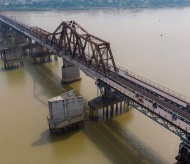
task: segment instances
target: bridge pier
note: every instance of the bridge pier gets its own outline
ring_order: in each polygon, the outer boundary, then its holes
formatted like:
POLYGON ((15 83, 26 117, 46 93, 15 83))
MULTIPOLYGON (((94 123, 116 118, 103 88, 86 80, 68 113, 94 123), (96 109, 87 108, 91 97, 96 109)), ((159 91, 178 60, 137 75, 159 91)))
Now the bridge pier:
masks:
POLYGON ((21 35, 21 33, 10 28, 9 28, 5 30, 5 34, 4 34, 6 38, 9 37, 11 42, 11 46, 20 46, 21 47, 26 44, 26 40, 25 35, 24 37, 22 33, 21 35))
POLYGON ((18 47, 13 47, 11 48, 7 48, 2 50, 2 52, 1 56, 3 61, 4 61, 4 65, 6 69, 12 69, 24 66, 23 63, 22 52, 20 48, 18 47))
POLYGON ((24 43, 25 45, 25 37, 20 34, 14 30, 10 27, 6 26, 5 24, 1 23, 1 27, 0 28, 1 32, 0 47, 0 56, 4 63, 5 69, 13 69, 18 68, 24 66, 23 61, 21 47, 24 43))
POLYGON ((32 54, 32 49, 30 47, 32 47, 32 39, 30 38, 26 38, 26 42, 25 45, 22 46, 23 52, 24 55, 31 54, 32 54), (30 54, 30 49, 31 49, 31 53, 30 54))
POLYGON ((58 57, 55 53, 54 58, 54 60, 57 61, 58 59, 58 57))
POLYGON ((122 102, 120 102, 120 114, 122 110, 122 102))
POLYGON ((98 118, 98 111, 102 109, 103 113, 103 118, 106 114, 106 118, 110 115, 111 117, 118 114, 118 110, 120 107, 120 113, 122 112, 122 108, 125 107, 125 103, 129 104, 129 100, 127 99, 124 101, 117 97, 115 92, 113 92, 109 85, 103 84, 103 85, 99 83, 99 85, 96 81, 96 84, 100 90, 101 95, 88 102, 88 104, 90 108, 89 118, 93 120, 97 120, 98 118), (115 110, 115 114, 114 112, 115 110))
POLYGON ((10 47, 13 47, 13 44, 10 36, 5 36, 5 37, 2 35, 1 34, 0 41, 0 50, 10 47))
MULTIPOLYGON (((51 56, 54 55, 55 55, 55 54, 41 45, 37 43, 33 43, 31 39, 28 39, 28 44, 25 45, 21 48, 23 48, 23 52, 24 54, 28 54, 31 58, 32 56, 32 60, 34 64, 47 62, 51 62, 52 60, 51 56)), ((55 60, 58 60, 55 58, 54 56, 55 60)))
POLYGON ((15 44, 15 40, 14 35, 15 37, 15 32, 12 28, 7 26, 4 24, 3 24, 1 29, 3 41, 5 45, 6 44, 7 47, 13 47, 15 44))
POLYGON ((66 84, 81 80, 80 75, 80 71, 78 67, 63 59, 62 74, 62 84, 66 84))
POLYGON ((116 103, 116 115, 118 112, 118 103, 116 103))
POLYGON ((187 136, 187 141, 184 141, 180 143, 179 147, 178 156, 176 156, 176 160, 177 160, 179 164, 190 164, 190 143, 188 139, 190 138, 188 137, 187 136))
MULTIPOLYGON (((53 53, 48 50, 44 47, 36 42, 37 43, 32 44, 32 50, 29 51, 32 51, 31 56, 33 60, 33 62, 34 64, 39 63, 50 62, 51 60, 51 56, 53 53)), ((29 46, 31 49, 30 45, 29 46)))
MULTIPOLYGON (((114 112, 115 110, 115 115, 119 114, 118 113, 118 105, 119 103, 122 104, 122 102, 122 101, 118 99, 113 97, 108 99, 102 99, 102 97, 100 96, 88 102, 88 104, 90 108, 89 118, 93 120, 97 120, 98 118, 98 111, 102 109, 103 114, 103 118, 104 117, 108 118, 109 114, 112 118, 114 116, 114 112)), ((121 105, 120 108, 121 110, 122 106, 122 105, 121 105)), ((122 111, 120 110, 120 114, 122 111)))
POLYGON ((11 27, 7 26, 6 24, 2 23, 1 25, 1 29, 3 36, 3 37, 7 38, 5 37, 10 37, 11 39, 12 45, 18 45, 16 46, 23 44, 27 43, 26 42, 26 39, 24 35, 20 32, 16 30, 15 30, 11 27))
MULTIPOLYGON (((87 68, 105 73, 105 79, 102 78, 97 81, 97 85, 101 91, 101 96, 98 97, 89 102, 90 110, 90 116, 95 120, 98 116, 98 110, 103 108, 103 113, 105 113, 104 108, 106 111, 106 115, 108 118, 108 114, 113 115, 114 105, 119 103, 120 103, 120 112, 123 106, 125 107, 126 103, 160 124, 180 137, 185 138, 180 145, 178 156, 176 158, 179 163, 183 163, 190 164, 190 139, 183 134, 190 134, 190 128, 189 104, 189 98, 173 91, 172 95, 169 88, 166 92, 160 85, 156 87, 156 83, 147 82, 147 80, 116 66, 110 46, 110 43, 103 40, 90 34, 74 21, 66 22, 62 22, 54 32, 55 33, 50 33, 40 28, 36 27, 32 28, 28 26, 18 22, 13 19, 0 14, 0 20, 2 20, 0 26, 2 33, 3 42, 6 41, 6 46, 11 47, 8 50, 13 51, 13 39, 15 44, 16 40, 13 36, 13 28, 17 32, 19 28, 21 32, 29 37, 31 37, 42 45, 45 43, 49 44, 50 49, 57 48, 62 51, 62 50, 74 60, 81 60, 81 64, 87 68), (177 124, 173 119, 173 114, 176 110, 179 118, 177 124), (81 35, 77 29, 80 29, 85 35, 81 35), (107 74, 111 77, 109 80, 107 74), (158 108, 157 111, 153 108, 158 108), (114 77, 118 74, 117 78, 114 77), (183 113, 187 110, 187 113, 183 113)), ((62 68, 62 83, 69 83, 80 79, 79 69, 70 63, 65 61, 62 68)), ((5 64, 5 68, 13 67, 16 65, 23 64, 20 56, 15 55, 15 51, 10 55, 5 46, 0 56, 3 58, 5 64), (18 58, 14 57, 18 56, 18 58)), ((43 61, 46 57, 38 53, 43 53, 46 49, 44 51, 33 48, 29 48, 29 54, 36 54, 34 61, 38 58, 43 61)), ((94 78, 98 78, 98 76, 92 73, 91 76, 94 78)), ((32 43, 33 39, 28 41, 32 43)), ((79 62, 75 64, 79 66, 79 62)), ((116 114, 117 112, 117 105, 116 106, 116 114)), ((58 133, 60 130, 58 127, 58 133)))
POLYGON ((17 32, 15 32, 14 36, 13 40, 14 38, 14 45, 16 45, 21 46, 21 47, 25 45, 27 40, 26 41, 26 37, 21 34, 17 32))

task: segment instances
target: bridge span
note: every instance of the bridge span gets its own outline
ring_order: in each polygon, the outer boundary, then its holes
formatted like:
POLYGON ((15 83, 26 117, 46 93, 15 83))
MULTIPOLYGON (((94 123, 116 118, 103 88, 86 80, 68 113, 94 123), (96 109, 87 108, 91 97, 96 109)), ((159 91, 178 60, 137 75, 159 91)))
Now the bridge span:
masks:
MULTIPOLYGON (((180 137, 183 142, 180 146, 179 154, 177 158, 179 160, 184 152, 182 148, 190 150, 190 98, 151 81, 118 66, 116 64, 111 50, 110 43, 90 34, 82 27, 74 21, 65 21, 60 24, 54 32, 50 33, 38 27, 30 27, 7 16, 0 14, 0 20, 3 24, 16 31, 27 38, 29 38, 53 52, 59 57, 76 66, 86 74, 95 80, 98 87, 103 91, 102 93, 104 96, 106 92, 119 99, 126 102, 138 110, 180 137)), ((190 163, 190 154, 186 152, 186 157, 189 159, 184 159, 190 163)), ((90 110, 97 110, 99 109, 93 108, 90 110)))

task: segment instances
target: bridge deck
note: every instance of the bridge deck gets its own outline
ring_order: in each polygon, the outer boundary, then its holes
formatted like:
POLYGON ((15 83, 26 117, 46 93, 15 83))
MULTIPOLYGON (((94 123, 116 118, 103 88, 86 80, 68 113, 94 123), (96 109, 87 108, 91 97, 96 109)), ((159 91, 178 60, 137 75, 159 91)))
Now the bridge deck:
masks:
POLYGON ((94 110, 102 109, 102 108, 113 105, 114 104, 121 102, 121 100, 117 98, 114 98, 114 97, 106 99, 102 99, 100 95, 99 97, 97 97, 92 100, 88 102, 89 106, 94 110))
MULTIPOLYGON (((68 61, 77 66, 84 72, 89 76, 96 80, 100 79, 107 84, 124 95, 132 99, 139 104, 140 104, 157 115, 158 115, 185 132, 185 133, 190 134, 190 116, 188 108, 187 110, 187 105, 190 99, 175 92, 170 90, 166 91, 160 87, 147 83, 143 80, 138 78, 140 76, 133 76, 129 72, 125 70, 120 68, 117 76, 116 77, 113 68, 109 68, 109 71, 106 76, 101 71, 97 71, 93 65, 89 66, 77 57, 71 58, 71 54, 68 54, 64 49, 59 52, 55 49, 56 45, 51 46, 51 40, 47 40, 45 43, 37 34, 32 33, 31 29, 28 26, 10 19, 10 18, 0 15, 0 20, 6 24, 19 31, 28 37, 34 40, 45 47, 53 52, 58 56, 68 61), (178 119, 174 120, 172 116, 173 112, 178 114, 178 119), (152 104, 156 102, 158 108, 154 108, 152 104), (139 101, 139 97, 142 99, 139 101)), ((48 33, 48 38, 50 33, 48 33)))
POLYGON ((180 119, 174 120, 172 117, 172 115, 173 111, 162 106, 159 106, 155 109, 152 104, 152 100, 151 99, 144 96, 143 98, 143 102, 139 101, 139 99, 140 98, 136 97, 136 93, 132 92, 135 91, 130 89, 131 88, 127 88, 118 84, 107 78, 99 78, 103 81, 111 86, 125 95, 129 97, 135 101, 148 108, 149 110, 165 119, 170 122, 171 122, 175 125, 188 132, 189 134, 190 132, 190 126, 189 121, 184 119, 185 120, 180 119))

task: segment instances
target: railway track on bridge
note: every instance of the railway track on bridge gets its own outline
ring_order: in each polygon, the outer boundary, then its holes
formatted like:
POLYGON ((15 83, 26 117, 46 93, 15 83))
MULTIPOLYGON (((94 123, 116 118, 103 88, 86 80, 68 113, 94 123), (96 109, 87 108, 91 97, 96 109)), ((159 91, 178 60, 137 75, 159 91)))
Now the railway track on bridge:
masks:
MULTIPOLYGON (((148 110, 158 117, 152 119, 157 122, 180 137, 183 142, 180 145, 179 156, 175 159, 180 160, 181 158, 181 148, 189 150, 184 153, 188 158, 189 164, 190 162, 190 107, 188 110, 186 105, 190 103, 190 99, 185 96, 184 100, 179 93, 179 97, 174 94, 173 95, 163 89, 158 88, 148 83, 142 81, 134 76, 119 74, 120 70, 121 71, 125 72, 125 70, 117 68, 111 50, 109 43, 97 37, 90 34, 86 31, 78 24, 74 21, 62 22, 54 32, 50 33, 40 28, 36 27, 32 28, 22 23, 0 14, 0 18, 4 23, 17 31, 21 34, 34 40, 38 43, 50 50, 56 53, 56 55, 68 61, 77 66, 87 74, 91 77, 96 80, 103 80, 104 84, 116 91, 118 86, 118 91, 120 95, 124 94, 125 98, 134 100, 136 106, 137 105, 136 109, 142 112, 139 108, 143 109, 142 105, 148 110), (177 123, 167 117, 171 117, 173 113, 177 113, 179 120, 177 120, 177 123), (152 106, 155 102, 158 107, 157 112, 156 109, 157 107, 152 106), (157 119, 159 118, 164 121, 160 123, 157 119), (86 47, 91 49, 90 54, 86 47), (78 33, 77 30, 82 31, 82 34, 78 33), (147 103, 143 105, 143 99, 147 103), (121 88, 127 92, 120 91, 121 88), (141 100, 137 99, 138 95, 141 100), (155 108, 154 111, 150 109, 155 108), (117 87, 113 86, 117 84, 117 87)), ((147 111, 146 115, 150 117, 147 111)))
MULTIPOLYGON (((171 101, 166 101, 169 99, 167 99, 161 95, 155 93, 150 90, 149 90, 134 82, 123 76, 117 75, 117 77, 114 71, 109 70, 106 76, 106 77, 110 79, 116 83, 127 88, 133 89, 132 90, 136 93, 140 95, 146 99, 153 104, 155 101, 160 108, 164 110, 168 109, 174 113, 177 113, 179 118, 183 120, 184 122, 189 123, 190 117, 190 111, 185 110, 186 108, 176 103, 171 101)), ((81 63, 85 64, 84 61, 80 60, 79 58, 75 57, 74 59, 81 63)), ((90 69, 94 69, 95 71, 95 65, 91 65, 90 69)), ((103 75, 104 75, 103 70, 100 69, 99 72, 100 73, 103 75)))
POLYGON ((150 102, 154 103, 155 101, 162 109, 163 107, 172 111, 174 112, 172 113, 176 113, 180 116, 181 116, 187 120, 190 120, 190 113, 189 113, 183 108, 178 107, 168 101, 167 101, 160 95, 156 96, 158 95, 153 94, 150 92, 146 90, 141 87, 136 85, 136 83, 134 83, 128 79, 124 77, 118 76, 114 76, 116 75, 112 72, 111 71, 108 75, 108 77, 109 77, 117 83, 125 87, 128 87, 132 89, 138 94, 142 95, 144 97, 148 98, 150 102))
MULTIPOLYGON (((155 94, 149 90, 137 84, 130 80, 125 77, 121 76, 115 76, 115 72, 109 71, 108 71, 106 76, 111 78, 112 80, 121 85, 125 87, 128 87, 132 89, 144 97, 148 98, 152 103, 155 102, 162 108, 164 109, 164 108, 168 109, 182 117, 188 120, 190 120, 190 115, 186 110, 185 112, 184 107, 178 107, 181 105, 177 104, 176 104, 177 106, 173 105, 176 103, 171 104, 173 103, 170 101, 166 101, 165 97, 155 94)), ((38 38, 39 39, 41 39, 41 37, 34 33, 30 27, 19 22, 13 20, 5 16, 1 15, 0 14, 0 18, 1 18, 7 22, 21 30, 23 32, 29 33, 31 35, 38 38)), ((84 59, 79 59, 81 58, 76 55, 72 58, 76 60, 77 60, 83 64, 84 64, 85 66, 86 62, 84 59)), ((93 63, 89 66, 93 69, 96 70, 96 64, 93 64, 93 63)), ((103 74, 105 73, 103 69, 100 68, 99 71, 102 75, 103 74)), ((46 44, 49 44, 51 47, 51 42, 50 40, 46 40, 46 44)), ((87 57, 86 60, 90 61, 91 59, 87 57)), ((55 44, 54 47, 57 47, 55 44)))

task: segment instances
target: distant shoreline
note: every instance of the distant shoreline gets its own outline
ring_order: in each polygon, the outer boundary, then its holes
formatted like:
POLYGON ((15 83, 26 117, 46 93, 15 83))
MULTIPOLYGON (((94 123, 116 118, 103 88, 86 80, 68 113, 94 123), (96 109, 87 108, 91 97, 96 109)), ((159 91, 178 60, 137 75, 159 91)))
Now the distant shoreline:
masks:
POLYGON ((171 8, 179 8, 190 7, 190 3, 189 5, 168 5, 156 7, 152 6, 142 7, 143 6, 135 7, 65 7, 55 8, 49 7, 51 8, 46 7, 45 9, 45 7, 39 8, 21 8, 13 7, 11 8, 7 7, 7 8, 0 7, 0 12, 7 11, 51 11, 68 10, 89 10, 106 9, 154 9, 171 8))

